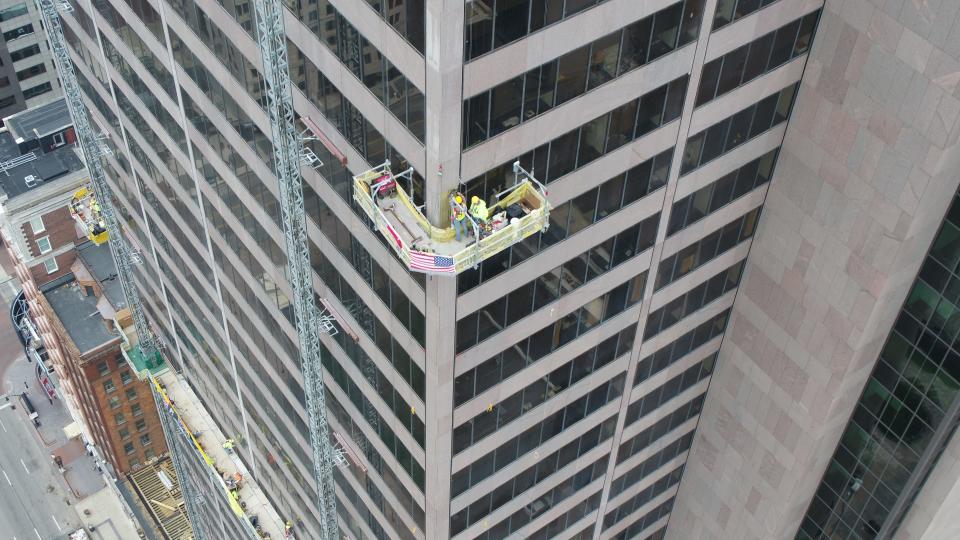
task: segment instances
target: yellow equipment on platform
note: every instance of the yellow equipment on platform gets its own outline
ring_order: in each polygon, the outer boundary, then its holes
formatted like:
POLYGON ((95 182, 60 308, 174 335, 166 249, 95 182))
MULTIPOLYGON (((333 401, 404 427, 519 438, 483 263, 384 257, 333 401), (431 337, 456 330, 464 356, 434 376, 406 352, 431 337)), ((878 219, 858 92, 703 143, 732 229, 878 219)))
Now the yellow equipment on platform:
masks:
POLYGON ((101 245, 108 240, 108 233, 100 211, 100 207, 92 191, 88 187, 83 187, 75 192, 70 204, 70 209, 71 215, 77 222, 88 238, 97 245, 101 245))
POLYGON ((550 205, 543 185, 517 163, 513 164, 517 183, 498 195, 496 204, 490 205, 487 212, 488 219, 481 223, 468 217, 474 237, 463 242, 456 241, 453 227, 441 228, 433 226, 411 200, 392 172, 388 163, 355 176, 353 198, 409 269, 413 271, 435 274, 454 275, 477 266, 481 262, 529 236, 548 229, 550 205), (515 217, 509 219, 507 209, 512 209, 515 217))

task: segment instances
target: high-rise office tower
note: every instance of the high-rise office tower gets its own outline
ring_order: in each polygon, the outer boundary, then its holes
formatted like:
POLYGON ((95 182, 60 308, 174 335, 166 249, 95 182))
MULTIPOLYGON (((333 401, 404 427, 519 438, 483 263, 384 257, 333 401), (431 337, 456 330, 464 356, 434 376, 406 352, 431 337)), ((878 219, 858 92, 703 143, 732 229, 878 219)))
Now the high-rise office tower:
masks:
MULTIPOLYGON (((953 21, 954 14, 902 15, 905 8, 845 2, 822 17, 823 0, 420 0, 396 1, 322 0, 286 3, 286 30, 297 120, 318 163, 303 167, 316 295, 338 319, 339 334, 322 337, 328 413, 334 438, 348 456, 335 475, 341 531, 350 538, 565 538, 730 537, 777 537, 794 535, 856 399, 954 190, 932 181, 911 188, 915 201, 893 188, 946 172, 947 158, 934 151, 953 139, 956 111, 942 86, 957 83, 951 49, 918 27, 896 33, 895 19, 953 21), (546 186, 550 227, 455 275, 428 275, 410 270, 353 199, 352 177, 388 161, 415 204, 434 227, 448 227, 451 192, 488 199, 513 185, 515 161, 546 186), (777 310, 804 304, 803 286, 813 287, 809 329, 777 310), (788 469, 769 437, 785 430, 797 456, 788 469), (849 332, 848 348, 826 347, 832 332, 849 332), (840 277, 856 275, 874 303, 840 277), (744 268, 750 288, 734 302, 744 268), (764 245, 746 260, 756 231, 764 245), (729 319, 734 330, 721 348, 729 319)), ((286 265, 252 5, 242 0, 73 0, 64 25, 91 114, 112 150, 107 169, 143 263, 136 268, 148 315, 181 372, 257 486, 299 537, 320 538, 307 419, 286 265)), ((244 531, 221 498, 193 513, 228 538, 244 531)), ((217 496, 216 478, 202 494, 217 496)))
POLYGON ((956 496, 960 371, 957 336, 958 207, 960 112, 960 6, 954 2, 827 2, 824 10, 732 315, 668 529, 670 538, 952 538, 957 537, 956 496))
POLYGON ((41 105, 55 100, 63 95, 36 4, 32 1, 2 0, 0 4, 0 94, 0 116, 6 117, 23 110, 41 105))

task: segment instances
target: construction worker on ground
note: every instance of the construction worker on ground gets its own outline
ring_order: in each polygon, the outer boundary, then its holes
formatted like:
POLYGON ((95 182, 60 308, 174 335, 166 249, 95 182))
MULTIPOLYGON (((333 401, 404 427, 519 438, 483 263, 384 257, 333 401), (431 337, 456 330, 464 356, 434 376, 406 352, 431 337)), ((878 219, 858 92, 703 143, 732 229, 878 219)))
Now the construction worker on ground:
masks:
POLYGON ((472 217, 479 222, 484 223, 487 221, 489 212, 485 201, 474 195, 471 199, 471 205, 469 209, 469 212, 472 217))
POLYGON ((453 204, 451 204, 451 221, 455 231, 456 241, 461 241, 461 237, 465 239, 468 235, 468 225, 466 213, 464 207, 464 199, 462 195, 458 193, 453 198, 453 204))
POLYGON ((232 453, 235 445, 235 441, 232 439, 228 439, 223 443, 222 447, 226 450, 228 454, 232 453))

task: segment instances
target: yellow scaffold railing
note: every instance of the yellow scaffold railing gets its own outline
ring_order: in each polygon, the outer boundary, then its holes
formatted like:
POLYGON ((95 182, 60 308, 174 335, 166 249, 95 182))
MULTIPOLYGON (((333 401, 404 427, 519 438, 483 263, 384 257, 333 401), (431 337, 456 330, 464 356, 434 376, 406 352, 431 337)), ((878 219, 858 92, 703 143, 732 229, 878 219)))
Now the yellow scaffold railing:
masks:
POLYGON ((105 223, 101 215, 99 203, 94 196, 93 192, 87 187, 83 187, 75 192, 70 204, 70 211, 71 215, 89 239, 97 245, 101 245, 108 240, 108 234, 105 223))
POLYGON ((496 195, 496 202, 486 209, 485 216, 478 216, 467 211, 466 202, 459 193, 451 193, 451 210, 465 220, 467 226, 462 240, 458 239, 454 227, 440 228, 432 225, 415 205, 407 192, 398 182, 398 178, 411 172, 407 171, 398 175, 393 175, 388 162, 354 177, 353 198, 404 263, 412 271, 436 274, 455 275, 478 266, 483 261, 534 234, 546 230, 549 224, 550 206, 545 187, 517 163, 513 164, 516 181, 513 186, 496 195))

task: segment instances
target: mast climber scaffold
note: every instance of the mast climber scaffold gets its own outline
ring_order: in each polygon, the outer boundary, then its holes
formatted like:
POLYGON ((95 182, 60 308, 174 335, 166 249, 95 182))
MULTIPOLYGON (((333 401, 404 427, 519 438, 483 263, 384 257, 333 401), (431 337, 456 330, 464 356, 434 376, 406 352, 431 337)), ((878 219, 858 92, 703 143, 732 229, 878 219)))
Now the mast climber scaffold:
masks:
POLYGON ((109 245, 115 262, 125 301, 131 313, 138 338, 138 345, 149 363, 155 362, 156 340, 145 319, 138 292, 132 281, 131 265, 135 258, 120 230, 113 204, 111 191, 107 183, 101 159, 106 153, 90 121, 67 47, 58 10, 72 11, 72 6, 66 2, 59 3, 54 0, 37 0, 37 5, 42 15, 74 125, 80 147, 84 156, 92 186, 98 198, 101 215, 110 239, 109 245))
MULTIPOLYGON (((288 270, 300 347, 311 442, 320 509, 319 520, 326 540, 339 538, 333 475, 335 465, 343 461, 342 455, 334 449, 330 441, 320 363, 320 332, 335 333, 332 316, 318 310, 313 290, 300 166, 305 162, 316 167, 316 158, 308 151, 305 155, 300 134, 296 131, 282 8, 280 0, 255 0, 258 39, 262 55, 267 111, 270 118, 274 143, 274 159, 279 188, 279 198, 288 258, 288 270)), ((112 194, 100 160, 106 154, 91 124, 65 40, 59 11, 72 12, 71 4, 61 0, 35 0, 43 19, 79 141, 110 239, 109 243, 125 298, 133 319, 140 349, 149 362, 153 362, 157 353, 157 342, 146 321, 137 289, 133 283, 131 266, 137 259, 120 230, 113 204, 112 194)), ((188 492, 190 483, 184 480, 181 484, 189 516, 196 521, 198 494, 188 492)), ((198 540, 203 540, 202 531, 194 526, 198 540)))
POLYGON ((254 0, 258 41, 262 56, 266 106, 271 125, 275 171, 278 179, 280 207, 288 261, 287 265, 299 341, 314 467, 319 498, 319 520, 325 540, 339 539, 333 474, 337 456, 330 441, 323 384, 321 377, 320 331, 331 328, 329 320, 318 309, 314 295, 300 165, 304 156, 302 139, 296 128, 283 16, 284 10, 280 0, 254 0))
MULTIPOLYGON (((139 347, 148 368, 156 367, 158 354, 156 339, 145 318, 138 291, 133 281, 131 266, 139 260, 139 256, 131 250, 121 232, 113 204, 112 192, 107 182, 101 159, 106 155, 99 137, 92 127, 66 43, 59 11, 70 12, 73 8, 67 1, 36 0, 45 28, 73 122, 78 141, 90 176, 92 188, 99 202, 100 216, 103 220, 109 237, 109 245, 125 300, 133 320, 139 347)), ((181 475, 181 490, 189 516, 198 516, 198 494, 192 492, 192 484, 181 475)), ((205 540, 201 528, 194 526, 194 535, 197 540, 205 540)), ((178 474, 183 474, 176 459, 173 459, 178 474)))

